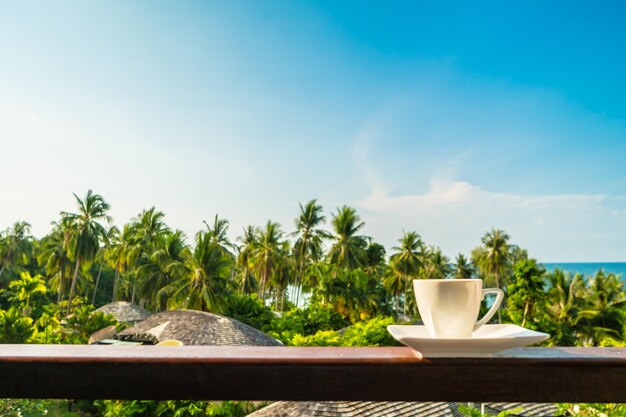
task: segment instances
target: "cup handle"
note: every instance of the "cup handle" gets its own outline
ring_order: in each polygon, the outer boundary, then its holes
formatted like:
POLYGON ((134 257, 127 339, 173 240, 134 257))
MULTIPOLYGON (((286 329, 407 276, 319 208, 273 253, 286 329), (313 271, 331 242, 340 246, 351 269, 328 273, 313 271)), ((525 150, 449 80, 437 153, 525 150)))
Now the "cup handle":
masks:
POLYGON ((484 299, 485 294, 496 293, 496 298, 493 304, 489 310, 482 319, 477 322, 474 326, 473 331, 477 330, 479 328, 490 320, 496 312, 500 305, 502 301, 504 296, 504 292, 500 289, 494 288, 487 289, 482 289, 482 295, 481 300, 484 299))

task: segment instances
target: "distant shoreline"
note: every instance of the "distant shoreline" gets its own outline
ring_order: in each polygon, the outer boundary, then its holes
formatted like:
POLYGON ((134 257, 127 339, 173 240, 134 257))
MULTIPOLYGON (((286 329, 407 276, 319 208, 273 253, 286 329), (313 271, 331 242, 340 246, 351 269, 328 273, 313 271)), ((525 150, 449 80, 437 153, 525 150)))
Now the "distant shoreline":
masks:
POLYGON ((548 271, 552 272, 557 268, 566 272, 575 273, 579 273, 585 275, 594 275, 597 271, 601 269, 606 273, 622 274, 621 275, 626 277, 626 262, 547 262, 542 263, 548 271))

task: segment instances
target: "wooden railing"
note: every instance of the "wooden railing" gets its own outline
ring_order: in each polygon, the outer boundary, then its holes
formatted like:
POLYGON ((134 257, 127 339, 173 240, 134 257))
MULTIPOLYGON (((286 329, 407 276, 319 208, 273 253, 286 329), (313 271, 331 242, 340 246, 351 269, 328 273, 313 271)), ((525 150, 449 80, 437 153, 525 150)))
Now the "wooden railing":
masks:
POLYGON ((403 401, 511 401, 534 402, 626 402, 626 349, 594 348, 528 348, 511 350, 484 359, 421 359, 411 348, 397 347, 373 348, 221 347, 187 346, 179 347, 131 346, 24 345, 0 345, 0 398, 156 399, 257 400, 338 400, 403 401))

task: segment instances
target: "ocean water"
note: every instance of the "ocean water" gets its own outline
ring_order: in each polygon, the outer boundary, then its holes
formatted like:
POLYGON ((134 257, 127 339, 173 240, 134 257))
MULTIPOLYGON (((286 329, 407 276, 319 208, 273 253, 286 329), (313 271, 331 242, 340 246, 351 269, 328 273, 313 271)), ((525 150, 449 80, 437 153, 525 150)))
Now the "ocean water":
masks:
POLYGON ((579 273, 589 277, 593 276, 597 271, 601 269, 606 273, 621 274, 622 279, 626 279, 626 262, 592 262, 586 263, 582 262, 580 263, 542 263, 548 271, 552 271, 557 268, 566 272, 575 273, 579 273))

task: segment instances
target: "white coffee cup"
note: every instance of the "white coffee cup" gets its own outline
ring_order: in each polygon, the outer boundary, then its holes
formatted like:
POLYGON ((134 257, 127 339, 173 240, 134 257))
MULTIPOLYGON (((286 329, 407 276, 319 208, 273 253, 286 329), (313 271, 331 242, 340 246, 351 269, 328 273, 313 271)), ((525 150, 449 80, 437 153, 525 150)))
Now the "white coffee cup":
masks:
POLYGON ((425 279, 421 280, 413 280, 415 295, 419 312, 423 322, 431 337, 440 338, 470 338, 472 333, 492 318, 499 307, 504 295, 503 291, 495 288, 482 289, 482 279, 425 279), (481 302, 485 294, 496 293, 496 299, 487 313, 481 320, 477 321, 481 302))

